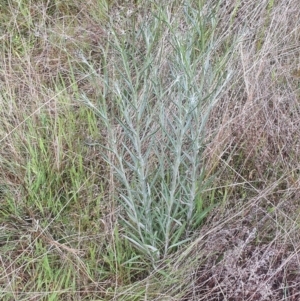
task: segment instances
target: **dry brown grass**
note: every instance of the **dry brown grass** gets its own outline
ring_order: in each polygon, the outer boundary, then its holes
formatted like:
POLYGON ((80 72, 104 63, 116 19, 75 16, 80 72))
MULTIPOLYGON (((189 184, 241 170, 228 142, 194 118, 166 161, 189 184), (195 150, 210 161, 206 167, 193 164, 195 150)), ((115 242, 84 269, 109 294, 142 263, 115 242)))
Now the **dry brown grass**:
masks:
MULTIPOLYGON (((192 270, 187 282, 191 281, 192 285, 182 300, 299 300, 299 294, 299 191, 299 163, 300 115, 299 80, 296 73, 299 68, 300 37, 299 6, 296 2, 291 1, 285 6, 276 2, 270 14, 266 12, 264 4, 254 10, 246 2, 238 8, 235 30, 242 30, 244 24, 250 27, 249 33, 241 43, 233 66, 234 70, 233 84, 222 97, 221 101, 212 114, 209 129, 216 134, 208 145, 207 152, 207 160, 210 170, 223 170, 219 176, 219 187, 227 187, 229 199, 222 211, 218 210, 199 235, 199 244, 192 247, 190 255, 201 252, 199 265, 192 270)), ((219 188, 223 195, 225 189, 219 188)))

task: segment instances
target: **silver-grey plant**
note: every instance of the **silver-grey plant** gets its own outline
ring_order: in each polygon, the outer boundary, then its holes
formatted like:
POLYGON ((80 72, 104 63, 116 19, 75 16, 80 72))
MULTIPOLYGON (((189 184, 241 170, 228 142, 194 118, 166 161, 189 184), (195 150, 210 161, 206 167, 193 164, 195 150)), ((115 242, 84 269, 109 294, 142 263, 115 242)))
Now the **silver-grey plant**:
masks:
POLYGON ((109 49, 103 49, 103 67, 101 75, 97 75, 103 84, 103 94, 97 105, 91 103, 87 97, 83 95, 83 100, 94 109, 107 129, 107 144, 103 146, 102 153, 115 172, 118 183, 118 193, 115 197, 120 201, 124 209, 121 215, 125 228, 125 237, 149 258, 154 264, 190 238, 191 231, 197 228, 214 204, 203 202, 203 191, 208 183, 202 154, 205 147, 204 134, 207 121, 221 91, 229 81, 230 75, 225 66, 229 58, 230 49, 221 50, 225 40, 214 39, 218 21, 211 8, 195 9, 187 0, 182 12, 176 12, 181 15, 181 24, 175 24, 170 10, 168 6, 158 8, 157 13, 142 21, 137 20, 125 33, 121 34, 117 27, 112 29, 109 49), (188 28, 193 28, 191 35, 188 28))

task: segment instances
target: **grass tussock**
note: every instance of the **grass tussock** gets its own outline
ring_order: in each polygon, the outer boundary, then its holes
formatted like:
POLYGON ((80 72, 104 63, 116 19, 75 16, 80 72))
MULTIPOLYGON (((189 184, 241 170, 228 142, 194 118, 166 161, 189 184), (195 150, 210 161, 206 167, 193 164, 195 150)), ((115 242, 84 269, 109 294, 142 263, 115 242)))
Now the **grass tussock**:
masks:
POLYGON ((299 300, 299 201, 300 123, 299 107, 300 7, 296 0, 287 1, 284 5, 279 1, 242 2, 232 1, 113 1, 6 1, 0 4, 0 194, 0 300, 290 300, 299 300))

